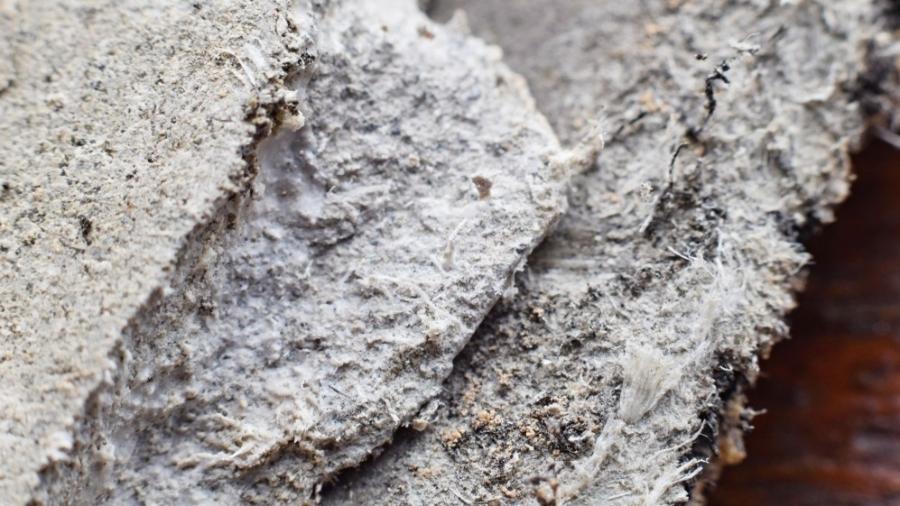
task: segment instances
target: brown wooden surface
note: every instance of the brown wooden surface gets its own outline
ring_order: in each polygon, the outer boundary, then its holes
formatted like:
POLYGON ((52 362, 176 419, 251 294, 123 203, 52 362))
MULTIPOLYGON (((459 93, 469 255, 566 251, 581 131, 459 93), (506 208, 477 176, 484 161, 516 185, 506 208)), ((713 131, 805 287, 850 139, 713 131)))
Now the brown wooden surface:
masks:
POLYGON ((900 153, 882 144, 874 144, 854 160, 858 178, 851 197, 838 212, 838 222, 828 227, 809 244, 815 259, 806 291, 792 317, 792 339, 777 345, 763 368, 764 374, 750 397, 750 407, 769 411, 754 420, 755 430, 747 439, 749 458, 740 465, 726 469, 709 503, 713 506, 900 505, 900 153))

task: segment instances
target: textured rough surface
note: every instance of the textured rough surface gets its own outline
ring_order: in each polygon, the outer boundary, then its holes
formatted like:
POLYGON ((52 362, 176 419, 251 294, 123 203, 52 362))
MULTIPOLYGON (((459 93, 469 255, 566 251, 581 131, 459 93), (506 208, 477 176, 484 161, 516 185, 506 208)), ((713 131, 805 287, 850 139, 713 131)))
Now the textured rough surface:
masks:
POLYGON ((0 0, 0 498, 12 504, 203 504, 323 502, 327 504, 672 504, 687 501, 707 460, 734 461, 743 453, 736 435, 747 417, 739 390, 758 373, 758 357, 786 332, 783 323, 808 258, 796 241, 803 232, 832 219, 831 209, 848 191, 847 149, 860 138, 864 117, 891 101, 868 100, 886 74, 866 70, 882 1, 650 0, 640 2, 461 0, 418 2, 442 20, 462 5, 476 34, 503 47, 509 64, 529 80, 542 119, 521 80, 499 62, 500 51, 469 35, 464 14, 441 26, 421 15, 413 0, 30 2, 0 0), (571 210, 515 281, 511 277, 562 212, 566 183, 571 210), (598 123, 607 145, 597 164, 590 142, 569 154, 558 147, 593 138, 598 123), (359 464, 406 426, 381 455, 322 490, 338 471, 359 464))
MULTIPOLYGON (((705 461, 740 459, 740 439, 713 443, 723 421, 729 429, 747 419, 734 392, 758 372, 758 356, 786 333, 782 317, 789 310, 807 257, 795 240, 800 232, 832 219, 831 207, 846 196, 849 180, 847 149, 858 140, 864 123, 857 102, 858 75, 865 68, 867 42, 874 36, 876 12, 871 2, 666 1, 630 2, 561 1, 548 10, 541 1, 471 1, 464 4, 475 32, 504 46, 509 64, 528 78, 538 103, 565 142, 576 138, 592 120, 603 123, 607 141, 596 170, 574 179, 568 213, 557 230, 533 256, 518 283, 519 293, 497 307, 459 358, 441 397, 430 407, 428 428, 420 433, 407 431, 381 456, 337 484, 325 497, 325 504, 671 504, 684 502, 705 461)), ((439 17, 460 5, 437 2, 431 9, 439 17)))
POLYGON ((764 361, 759 382, 748 396, 750 404, 767 412, 753 420, 754 430, 747 436, 747 461, 725 470, 708 502, 714 506, 754 506, 772 504, 799 506, 831 505, 854 506, 881 506, 893 503, 900 494, 900 413, 895 404, 900 394, 900 348, 897 344, 896 329, 900 328, 900 287, 890 273, 900 271, 900 202, 895 198, 900 185, 900 149, 875 142, 853 159, 855 180, 850 197, 836 212, 837 221, 807 245, 816 260, 795 312, 791 314, 791 340, 776 347, 770 360, 764 361))
POLYGON ((246 13, 247 23, 226 34, 214 27, 238 9, 199 13, 189 4, 181 2, 128 3, 113 6, 101 3, 6 2, 0 2, 0 62, 0 134, 0 422, 0 496, 10 504, 23 503, 38 484, 38 470, 52 461, 63 460, 72 446, 71 430, 88 397, 113 369, 109 355, 132 316, 165 281, 187 234, 214 211, 224 197, 235 190, 247 167, 240 150, 251 143, 255 126, 244 121, 246 104, 265 87, 248 83, 239 64, 245 42, 255 37, 281 48, 280 41, 256 33, 262 19, 277 16, 268 4, 246 13))
POLYGON ((347 1, 283 2, 4 3, 1 53, 15 55, 0 98, 0 178, 2 182, 2 342, 0 346, 0 496, 14 505, 31 497, 54 504, 300 502, 315 496, 323 477, 364 458, 438 391, 456 355, 524 259, 562 211, 565 176, 554 133, 533 107, 521 80, 498 63, 499 52, 474 39, 430 23, 411 1, 347 1))

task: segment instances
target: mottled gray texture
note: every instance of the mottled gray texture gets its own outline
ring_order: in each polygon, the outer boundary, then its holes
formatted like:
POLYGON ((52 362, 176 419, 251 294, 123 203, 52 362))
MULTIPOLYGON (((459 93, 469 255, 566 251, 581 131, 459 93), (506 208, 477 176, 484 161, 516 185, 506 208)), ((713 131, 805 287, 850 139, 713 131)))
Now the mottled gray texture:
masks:
MULTIPOLYGON (((787 332, 783 321, 808 258, 796 240, 800 233, 832 219, 832 207, 846 196, 849 184, 848 149, 859 140, 863 128, 858 75, 865 71, 867 43, 875 36, 878 13, 872 1, 737 1, 711 0, 620 2, 565 0, 548 4, 538 0, 474 0, 464 2, 473 31, 505 47, 507 61, 528 79, 539 105, 565 142, 574 140, 595 120, 603 123, 607 141, 596 170, 573 179, 569 211, 558 229, 530 259, 528 269, 518 279, 519 292, 499 303, 457 361, 442 395, 423 414, 422 432, 405 431, 382 455, 340 481, 325 497, 324 504, 610 504, 655 505, 683 503, 707 460, 716 458, 715 437, 729 401, 759 371, 758 357, 787 332)), ((454 6, 439 1, 431 10, 445 19, 454 6)), ((741 413, 725 422, 741 425, 741 413)), ((450 23, 466 26, 459 15, 450 23)))
POLYGON ((523 81, 499 62, 501 52, 468 35, 464 15, 440 27, 417 12, 415 0, 312 0, 239 2, 0 0, 0 496, 5 504, 241 504, 414 504, 671 504, 685 501, 706 461, 716 456, 716 434, 736 435, 747 418, 738 393, 759 371, 758 359, 780 336, 807 258, 796 239, 832 217, 832 208, 849 190, 848 150, 863 132, 863 118, 892 107, 893 62, 866 69, 874 46, 890 46, 891 35, 875 35, 881 1, 657 0, 638 1, 442 0, 422 3, 443 20, 462 4, 477 35, 503 46, 509 64, 527 77, 544 118, 536 111, 523 81), (511 287, 511 277, 562 212, 566 183, 571 210, 511 287), (362 462, 381 447, 386 452, 321 489, 337 472, 362 462), (607 146, 593 170, 583 171, 596 157, 598 123, 607 146))
POLYGON ((288 52, 263 20, 278 17, 269 2, 242 13, 237 5, 214 11, 197 11, 186 2, 22 2, 0 1, 0 55, 12 57, 0 65, 6 87, 0 94, 0 357, 0 495, 7 504, 23 504, 39 484, 38 471, 51 462, 65 460, 72 447, 72 430, 91 392, 109 378, 114 366, 109 356, 130 319, 166 281, 188 233, 213 213, 226 196, 238 188, 247 170, 241 150, 252 143, 255 127, 244 120, 252 96, 264 95, 265 83, 250 84, 242 69, 245 44, 254 37, 269 45, 266 50, 288 60, 288 52), (245 19, 230 32, 216 29, 225 19, 245 19))
POLYGON ((14 505, 32 498, 53 504, 117 504, 295 503, 314 498, 324 477, 364 458, 440 390, 454 358, 524 259, 562 212, 567 163, 548 124, 534 109, 522 81, 498 63, 499 52, 470 37, 433 25, 410 0, 279 2, 38 2, 4 3, 1 54, 13 53, 12 87, 0 93, 0 179, 5 184, 0 211, 3 247, 0 362, 0 497, 14 505))

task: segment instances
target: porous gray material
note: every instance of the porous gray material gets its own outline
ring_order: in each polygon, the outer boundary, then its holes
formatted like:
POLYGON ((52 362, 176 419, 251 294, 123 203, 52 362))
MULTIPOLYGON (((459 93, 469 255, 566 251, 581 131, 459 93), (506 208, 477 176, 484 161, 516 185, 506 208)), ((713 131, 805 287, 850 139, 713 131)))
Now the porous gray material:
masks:
POLYGON ((208 12, 183 2, 22 2, 0 1, 0 111, 0 365, 0 496, 5 504, 25 503, 39 484, 38 470, 53 462, 66 460, 73 443, 72 430, 90 395, 114 370, 110 355, 128 322, 153 293, 164 288, 187 233, 212 215, 227 195, 237 190, 247 171, 241 148, 251 145, 256 128, 245 120, 252 97, 267 99, 266 83, 249 84, 241 66, 247 61, 243 46, 254 38, 285 60, 295 59, 264 20, 278 18, 272 3, 261 4, 239 15, 237 5, 208 12), (228 32, 216 28, 226 19, 246 20, 228 32))
POLYGON ((31 2, 3 5, 3 53, 14 54, 12 86, 0 92, 0 177, 4 185, 0 211, 3 247, 0 362, 0 496, 11 505, 33 500, 54 504, 294 504, 315 498, 323 478, 363 459, 439 391, 453 360, 522 262, 563 211, 566 167, 553 132, 533 106, 521 80, 498 62, 498 50, 427 20, 412 0, 294 2, 31 2))
MULTIPOLYGON (((460 356, 441 396, 422 413, 421 432, 406 431, 379 457, 343 479, 325 495, 324 504, 605 504, 652 505, 684 503, 704 464, 715 457, 720 417, 736 390, 757 375, 759 356, 786 333, 784 320, 808 257, 797 242, 798 234, 832 218, 832 207, 846 196, 849 184, 848 149, 859 140, 863 128, 858 77, 865 69, 867 44, 876 36, 877 12, 872 1, 730 1, 720 0, 604 2, 589 0, 539 1, 473 0, 466 2, 438 2, 430 8, 438 16, 462 5, 475 32, 504 47, 509 64, 528 79, 539 105, 564 141, 575 140, 592 120, 605 124, 606 145, 595 170, 573 179, 569 210, 559 228, 531 258, 527 271, 517 278, 518 294, 501 301, 460 356)), ((450 24, 465 27, 467 19, 458 14, 450 24)), ((741 424, 741 412, 727 423, 741 424)))

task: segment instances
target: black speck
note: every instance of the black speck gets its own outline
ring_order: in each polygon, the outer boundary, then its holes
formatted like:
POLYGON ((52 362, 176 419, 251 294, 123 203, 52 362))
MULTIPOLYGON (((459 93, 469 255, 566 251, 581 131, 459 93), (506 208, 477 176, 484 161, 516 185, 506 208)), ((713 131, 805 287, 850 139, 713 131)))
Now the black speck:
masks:
POLYGON ((84 216, 80 216, 79 219, 79 226, 81 235, 84 240, 86 244, 90 245, 92 242, 91 235, 93 228, 93 224, 91 220, 84 216))

